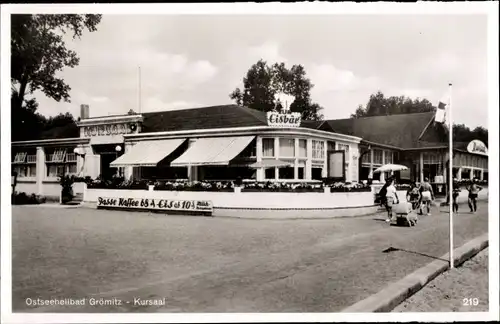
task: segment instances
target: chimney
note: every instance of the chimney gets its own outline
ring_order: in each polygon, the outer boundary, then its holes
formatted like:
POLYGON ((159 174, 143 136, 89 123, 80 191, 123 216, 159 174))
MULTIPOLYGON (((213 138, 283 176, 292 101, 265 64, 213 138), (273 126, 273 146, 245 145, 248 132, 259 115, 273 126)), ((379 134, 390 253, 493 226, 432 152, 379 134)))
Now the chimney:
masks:
POLYGON ((85 104, 82 104, 81 106, 80 117, 81 119, 85 119, 89 118, 89 105, 85 104))

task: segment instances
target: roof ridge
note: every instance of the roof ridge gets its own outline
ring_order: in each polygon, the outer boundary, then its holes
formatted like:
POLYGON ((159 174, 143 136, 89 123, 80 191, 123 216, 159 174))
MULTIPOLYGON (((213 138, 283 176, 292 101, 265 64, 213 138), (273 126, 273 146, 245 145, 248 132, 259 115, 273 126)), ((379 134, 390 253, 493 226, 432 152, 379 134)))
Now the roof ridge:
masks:
POLYGON ((140 113, 141 115, 150 114, 166 113, 170 112, 183 111, 189 111, 202 109, 206 109, 218 107, 223 107, 236 106, 238 105, 232 104, 227 104, 223 105, 215 105, 199 107, 188 108, 176 109, 164 110, 156 111, 144 112, 140 113))
POLYGON ((243 111, 247 114, 252 115, 250 116, 254 117, 263 123, 265 123, 267 126, 267 119, 263 119, 256 113, 260 112, 264 114, 267 112, 257 110, 252 108, 246 107, 247 106, 234 105, 243 111))

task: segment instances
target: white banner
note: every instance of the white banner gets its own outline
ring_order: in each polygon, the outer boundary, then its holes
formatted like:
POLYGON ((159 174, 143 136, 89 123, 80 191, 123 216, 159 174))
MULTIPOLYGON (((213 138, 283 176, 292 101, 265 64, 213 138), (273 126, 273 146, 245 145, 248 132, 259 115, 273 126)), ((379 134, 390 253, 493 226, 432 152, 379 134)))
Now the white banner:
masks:
POLYGON ((97 207, 116 208, 127 208, 166 211, 176 211, 197 212, 212 213, 213 211, 213 206, 212 201, 200 200, 180 200, 162 199, 140 198, 107 197, 98 197, 97 202, 97 207))

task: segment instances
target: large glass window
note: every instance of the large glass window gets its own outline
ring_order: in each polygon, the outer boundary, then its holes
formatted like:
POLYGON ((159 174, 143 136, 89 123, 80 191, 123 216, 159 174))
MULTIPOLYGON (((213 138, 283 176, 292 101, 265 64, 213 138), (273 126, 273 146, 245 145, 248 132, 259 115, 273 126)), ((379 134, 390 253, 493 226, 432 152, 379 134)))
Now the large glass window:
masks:
POLYGON ((294 139, 283 138, 279 138, 279 156, 282 157, 295 157, 295 143, 294 139))
POLYGON ((390 151, 385 151, 385 164, 393 164, 394 162, 394 152, 390 151))
POLYGON ((315 159, 323 159, 325 158, 325 154, 324 150, 325 146, 324 141, 320 141, 314 140, 312 142, 312 158, 315 159))
POLYGON ((299 139, 299 157, 307 157, 307 140, 303 139, 299 139))
POLYGON ((275 155, 274 138, 263 138, 262 140, 263 152, 263 156, 266 157, 274 157, 275 155))
POLYGON ((374 157, 373 159, 373 163, 376 164, 380 165, 383 164, 383 155, 382 150, 374 149, 373 152, 374 157))

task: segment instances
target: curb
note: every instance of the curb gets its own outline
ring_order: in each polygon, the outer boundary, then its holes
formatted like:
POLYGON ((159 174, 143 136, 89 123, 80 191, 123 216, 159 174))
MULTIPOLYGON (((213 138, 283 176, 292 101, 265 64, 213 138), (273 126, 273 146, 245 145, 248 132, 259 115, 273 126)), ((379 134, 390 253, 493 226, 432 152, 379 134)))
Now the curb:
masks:
MULTIPOLYGON (((390 285, 381 291, 341 311, 343 313, 389 312, 406 299, 424 287, 428 283, 441 274, 449 269, 449 263, 439 260, 437 260, 417 270, 396 283, 390 285)), ((484 234, 468 242, 462 246, 454 250, 454 259, 455 267, 460 265, 467 260, 471 258, 482 250, 488 247, 488 234, 484 234)), ((449 252, 441 257, 441 259, 449 259, 449 252)))

